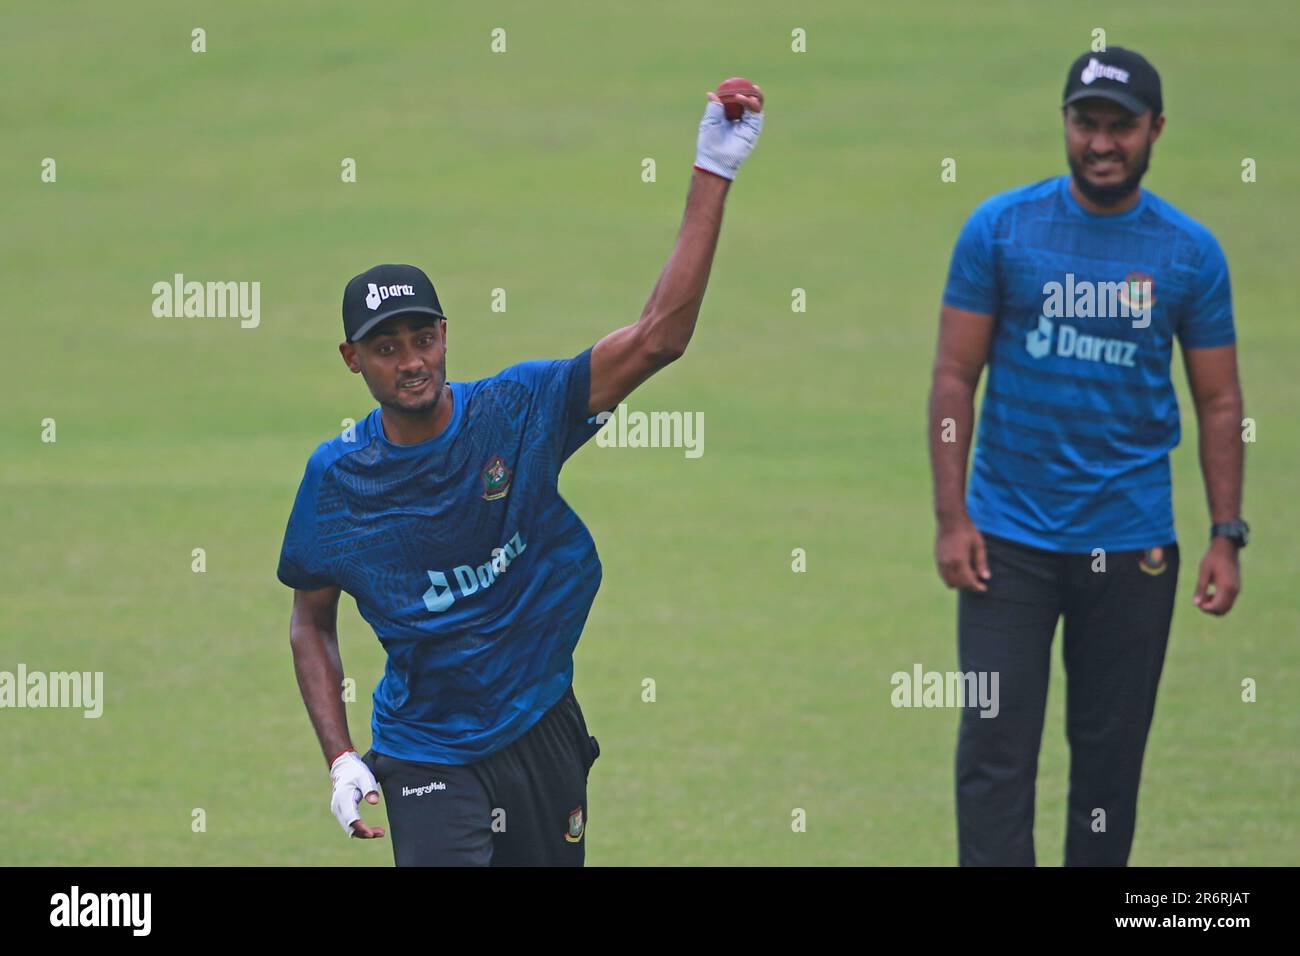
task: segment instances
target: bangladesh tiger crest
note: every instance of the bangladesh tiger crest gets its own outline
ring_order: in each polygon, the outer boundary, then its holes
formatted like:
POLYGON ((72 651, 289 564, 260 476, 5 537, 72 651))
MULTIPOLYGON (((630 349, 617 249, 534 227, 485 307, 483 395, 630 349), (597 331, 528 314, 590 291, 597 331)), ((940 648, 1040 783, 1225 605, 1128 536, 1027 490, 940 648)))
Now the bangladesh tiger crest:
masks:
POLYGON ((1121 304, 1128 306, 1131 310, 1140 312, 1151 308, 1156 302, 1154 290, 1155 284, 1154 277, 1147 273, 1137 272, 1131 272, 1125 276, 1119 291, 1119 300, 1121 304))
POLYGON ((506 497, 510 487, 512 473, 500 456, 495 455, 481 473, 485 488, 482 496, 484 500, 492 501, 506 497))
POLYGON ((581 841, 584 831, 584 827, 583 810, 581 806, 573 810, 569 815, 569 822, 568 831, 565 835, 565 841, 572 843, 576 843, 581 841))

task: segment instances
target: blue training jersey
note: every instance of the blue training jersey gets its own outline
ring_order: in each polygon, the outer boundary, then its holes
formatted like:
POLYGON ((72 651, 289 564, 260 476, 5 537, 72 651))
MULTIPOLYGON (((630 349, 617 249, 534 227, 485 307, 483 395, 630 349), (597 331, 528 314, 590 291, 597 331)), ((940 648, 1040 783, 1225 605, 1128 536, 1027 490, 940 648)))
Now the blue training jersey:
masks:
POLYGON ((450 383, 454 411, 447 426, 439 436, 413 445, 396 445, 385 436, 377 407, 354 428, 321 444, 310 457, 286 530, 277 576, 288 587, 311 590, 333 585, 351 594, 388 654, 385 671, 373 694, 373 749, 401 760, 457 764, 472 763, 520 738, 565 693, 572 681, 572 655, 602 578, 601 563, 589 531, 557 492, 560 466, 602 426, 589 412, 591 348, 569 360, 522 362, 480 381, 450 383))
POLYGON ((1010 191, 983 202, 966 222, 953 252, 943 304, 994 316, 995 324, 967 498, 968 513, 980 531, 1058 553, 1142 549, 1174 542, 1169 452, 1180 440, 1179 410, 1170 372, 1174 336, 1184 349, 1211 348, 1235 343, 1228 269, 1222 250, 1210 231, 1146 189, 1133 209, 1112 216, 1089 213, 1070 194, 1068 174, 1010 191))

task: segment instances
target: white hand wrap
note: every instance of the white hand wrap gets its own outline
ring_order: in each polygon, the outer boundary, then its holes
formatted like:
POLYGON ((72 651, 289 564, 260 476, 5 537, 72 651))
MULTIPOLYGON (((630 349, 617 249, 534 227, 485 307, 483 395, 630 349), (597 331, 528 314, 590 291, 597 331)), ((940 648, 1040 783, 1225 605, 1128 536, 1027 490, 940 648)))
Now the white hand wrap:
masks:
POLYGON ((762 129, 764 113, 745 109, 740 119, 732 121, 726 119, 724 103, 710 100, 700 123, 695 166, 730 180, 734 180, 738 168, 754 147, 762 129))
POLYGON ((358 802, 369 793, 378 791, 378 785, 369 768, 354 751, 348 751, 337 757, 329 769, 333 790, 331 804, 332 811, 349 837, 354 835, 352 823, 361 819, 358 809, 358 802))

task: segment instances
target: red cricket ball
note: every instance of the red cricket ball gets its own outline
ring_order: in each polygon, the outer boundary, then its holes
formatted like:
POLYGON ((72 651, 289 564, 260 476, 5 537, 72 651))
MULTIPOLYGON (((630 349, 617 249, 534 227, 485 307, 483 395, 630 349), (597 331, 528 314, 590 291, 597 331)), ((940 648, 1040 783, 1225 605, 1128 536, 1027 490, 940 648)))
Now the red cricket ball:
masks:
POLYGON ((738 120, 742 115, 746 106, 737 99, 737 94, 741 94, 754 97, 759 100, 761 110, 763 99, 763 95, 751 81, 743 77, 732 77, 725 80, 718 86, 716 93, 724 104, 725 114, 728 120, 738 120))

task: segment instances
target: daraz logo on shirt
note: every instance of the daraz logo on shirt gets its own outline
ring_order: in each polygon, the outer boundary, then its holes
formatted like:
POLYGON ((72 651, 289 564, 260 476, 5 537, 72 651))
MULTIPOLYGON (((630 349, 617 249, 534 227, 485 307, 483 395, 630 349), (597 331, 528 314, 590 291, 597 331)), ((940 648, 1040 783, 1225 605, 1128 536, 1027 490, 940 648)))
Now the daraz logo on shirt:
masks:
POLYGON ((1031 357, 1038 359, 1044 357, 1051 349, 1054 327, 1052 322, 1045 316, 1040 316, 1037 327, 1029 332, 1026 337, 1026 348, 1031 357))
POLYGON ((1045 316, 1040 316, 1037 325, 1026 334, 1025 343, 1026 350, 1033 359, 1042 359, 1053 351, 1054 341, 1056 356, 1134 368, 1137 342, 1080 333, 1074 326, 1062 323, 1058 327, 1045 316))
POLYGON ((490 587, 517 556, 525 550, 526 543, 518 531, 502 547, 493 549, 492 557, 486 562, 476 567, 465 565, 456 566, 449 572, 427 570, 431 585, 422 597, 429 612, 437 613, 447 610, 455 602, 457 589, 461 598, 490 587))

